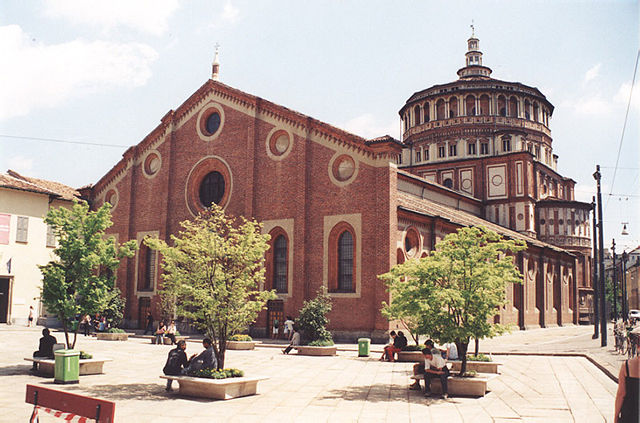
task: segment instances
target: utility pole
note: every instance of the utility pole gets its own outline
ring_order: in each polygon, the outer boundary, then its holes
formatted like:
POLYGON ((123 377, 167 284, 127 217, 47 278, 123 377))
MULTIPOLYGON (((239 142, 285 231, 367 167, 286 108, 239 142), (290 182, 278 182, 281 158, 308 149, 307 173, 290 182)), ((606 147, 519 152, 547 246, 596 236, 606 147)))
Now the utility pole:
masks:
POLYGON ((597 221, 595 197, 593 195, 591 204, 593 215, 593 250, 592 271, 593 305, 594 333, 591 339, 597 339, 599 336, 599 307, 598 284, 598 272, 597 225, 597 221))
POLYGON ((617 304, 617 284, 618 280, 617 275, 616 259, 615 246, 615 239, 612 239, 612 248, 613 270, 613 275, 612 279, 613 289, 613 302, 614 320, 617 324, 618 319, 617 304))
POLYGON ((600 326, 601 346, 607 346, 607 325, 605 301, 605 291, 604 274, 603 233, 602 210, 601 179, 600 166, 596 165, 596 171, 593 176, 597 183, 597 197, 598 219, 598 259, 600 272, 599 273, 600 303, 601 311, 600 322, 600 326))

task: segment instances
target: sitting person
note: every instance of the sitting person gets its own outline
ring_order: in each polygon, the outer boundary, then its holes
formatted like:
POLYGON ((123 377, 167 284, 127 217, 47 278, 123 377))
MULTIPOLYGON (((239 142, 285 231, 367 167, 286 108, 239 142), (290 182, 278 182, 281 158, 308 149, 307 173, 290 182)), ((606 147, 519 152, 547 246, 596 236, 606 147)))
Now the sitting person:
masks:
POLYGON ((394 362, 394 358, 395 354, 401 351, 407 346, 407 339, 404 335, 402 331, 399 331, 396 335, 395 331, 393 331, 390 333, 393 339, 393 344, 387 345, 384 349, 382 360, 386 357, 389 361, 394 362))
MULTIPOLYGON (((424 374, 425 364, 424 360, 423 360, 413 365, 413 375, 415 376, 424 374)), ((409 388, 413 390, 421 390, 420 382, 417 378, 415 381, 409 388)), ((435 348, 434 342, 429 338, 425 343, 425 347, 431 350, 435 348)))
POLYGON ((184 373, 187 373, 191 371, 203 369, 213 369, 217 368, 217 361, 213 347, 212 342, 210 338, 204 338, 202 342, 205 349, 200 355, 195 354, 190 358, 188 367, 185 369, 184 373))
POLYGON ((164 321, 160 321, 160 322, 156 331, 155 332, 155 343, 158 344, 162 345, 163 344, 163 340, 162 339, 166 331, 166 327, 164 321))
MULTIPOLYGON (((38 357, 45 358, 54 358, 53 347, 57 342, 56 338, 50 334, 49 328, 44 328, 42 331, 42 336, 39 341, 39 349, 32 354, 34 358, 38 357)), ((35 361, 31 370, 36 372, 37 368, 37 364, 35 361)))
POLYGON ((424 363, 425 397, 431 396, 431 380, 435 378, 439 378, 442 386, 442 398, 448 398, 448 377, 450 373, 446 364, 446 360, 441 357, 439 350, 426 348, 422 350, 424 358, 424 363))
POLYGON ((444 352, 446 360, 450 361, 453 360, 457 360, 459 359, 458 354, 458 352, 456 344, 452 342, 444 344, 446 351, 444 352))
POLYGON ((284 354, 288 354, 294 347, 300 345, 300 334, 298 328, 296 324, 293 324, 292 328, 293 334, 291 337, 291 341, 289 345, 284 349, 282 351, 284 354))
MULTIPOLYGON (((186 348, 186 343, 183 339, 177 342, 177 347, 169 352, 167 360, 162 372, 166 375, 175 375, 173 376, 181 375, 184 369, 188 366, 188 362, 187 357, 185 352, 186 348)), ((171 392, 172 379, 167 380, 166 390, 171 392)))
POLYGON ((167 337, 171 339, 171 345, 177 344, 176 343, 176 336, 177 328, 176 330, 175 320, 174 322, 173 319, 167 328, 165 333, 165 337, 167 337))

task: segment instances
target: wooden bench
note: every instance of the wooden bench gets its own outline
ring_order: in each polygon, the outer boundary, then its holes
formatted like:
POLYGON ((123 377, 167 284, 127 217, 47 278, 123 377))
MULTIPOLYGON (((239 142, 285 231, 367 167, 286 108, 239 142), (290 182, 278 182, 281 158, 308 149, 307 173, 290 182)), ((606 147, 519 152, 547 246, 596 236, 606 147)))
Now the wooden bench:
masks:
MULTIPOLYGON (((79 376, 88 375, 103 374, 103 366, 105 362, 112 361, 111 359, 97 359, 94 358, 90 359, 79 359, 79 376)), ((54 376, 55 363, 55 359, 32 357, 34 358, 24 358, 24 360, 34 362, 38 364, 38 373, 45 376, 54 376)))
MULTIPOLYGON (((448 395, 465 396, 484 396, 488 390, 488 381, 497 375, 478 375, 480 376, 464 378, 448 376, 448 395)), ((435 378, 432 380, 430 388, 431 392, 438 394, 442 393, 442 387, 439 379, 435 378)), ((424 380, 424 375, 421 374, 417 375, 412 375, 410 378, 417 381, 424 380)))
POLYGON ((164 375, 159 377, 164 379, 177 381, 179 385, 179 394, 187 396, 225 400, 244 396, 255 395, 257 392, 257 385, 259 381, 269 379, 266 377, 235 377, 223 379, 219 379, 199 378, 187 376, 174 376, 164 375))

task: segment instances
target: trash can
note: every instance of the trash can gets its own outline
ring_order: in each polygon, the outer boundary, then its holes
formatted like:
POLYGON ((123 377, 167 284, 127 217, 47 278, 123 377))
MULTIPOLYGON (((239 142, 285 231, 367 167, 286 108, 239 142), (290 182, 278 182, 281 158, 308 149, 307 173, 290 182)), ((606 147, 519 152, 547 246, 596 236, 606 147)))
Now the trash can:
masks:
POLYGON ((370 344, 371 340, 368 338, 359 338, 358 341, 358 356, 361 357, 367 357, 369 356, 370 348, 370 344))
POLYGON ((54 378, 54 382, 58 384, 73 384, 79 382, 79 360, 80 352, 78 351, 62 349, 54 352, 55 357, 54 378))

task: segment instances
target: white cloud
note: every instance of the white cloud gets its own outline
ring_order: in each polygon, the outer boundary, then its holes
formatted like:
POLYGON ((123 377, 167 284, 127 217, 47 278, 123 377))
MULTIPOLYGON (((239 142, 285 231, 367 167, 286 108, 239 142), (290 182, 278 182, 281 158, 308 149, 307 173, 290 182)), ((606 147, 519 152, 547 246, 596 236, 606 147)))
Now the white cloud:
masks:
POLYGON ((107 1, 101 0, 48 0, 43 2, 45 15, 55 18, 62 18, 76 24, 100 27, 108 31, 121 26, 128 27, 137 31, 161 36, 168 28, 168 20, 178 8, 179 4, 178 0, 111 0, 107 1))
POLYGON ((395 120, 384 122, 382 122, 371 114, 367 113, 355 117, 344 123, 337 126, 365 138, 372 138, 384 135, 389 135, 395 138, 399 138, 399 120, 395 120))
POLYGON ((604 99, 597 95, 590 97, 584 97, 578 100, 575 104, 575 109, 577 113, 587 115, 597 115, 604 114, 610 112, 610 102, 604 99))
POLYGON ((31 42, 31 37, 17 25, 0 26, 0 49, 3 53, 4 63, 0 70, 0 120, 28 114, 33 109, 56 106, 64 103, 67 99, 106 91, 115 87, 134 87, 144 85, 151 76, 150 64, 158 57, 156 51, 148 45, 137 43, 118 43, 99 41, 88 42, 80 39, 59 44, 49 45, 31 42))
POLYGON ((239 16, 239 9, 233 6, 229 0, 225 5, 221 16, 223 20, 224 20, 231 23, 235 23, 237 20, 239 16))
MULTIPOLYGON (((33 159, 18 155, 19 156, 14 156, 8 159, 7 164, 8 168, 15 171, 19 173, 27 173, 33 169, 33 159)), ((33 176, 32 174, 27 176, 33 176)))
POLYGON ((596 195, 596 185, 595 181, 592 183, 579 183, 575 185, 574 190, 574 194, 576 201, 591 202, 593 196, 596 195))
MULTIPOLYGON (((626 82, 621 85, 618 91, 614 97, 614 101, 617 103, 622 104, 626 107, 629 100, 629 95, 631 91, 631 82, 626 82)), ((634 88, 632 97, 631 102, 632 107, 640 110, 640 93, 637 84, 634 88)))
POLYGON ((597 63, 597 64, 593 66, 585 73, 584 80, 585 83, 590 81, 598 77, 599 75, 600 69, 602 64, 601 63, 597 63))

